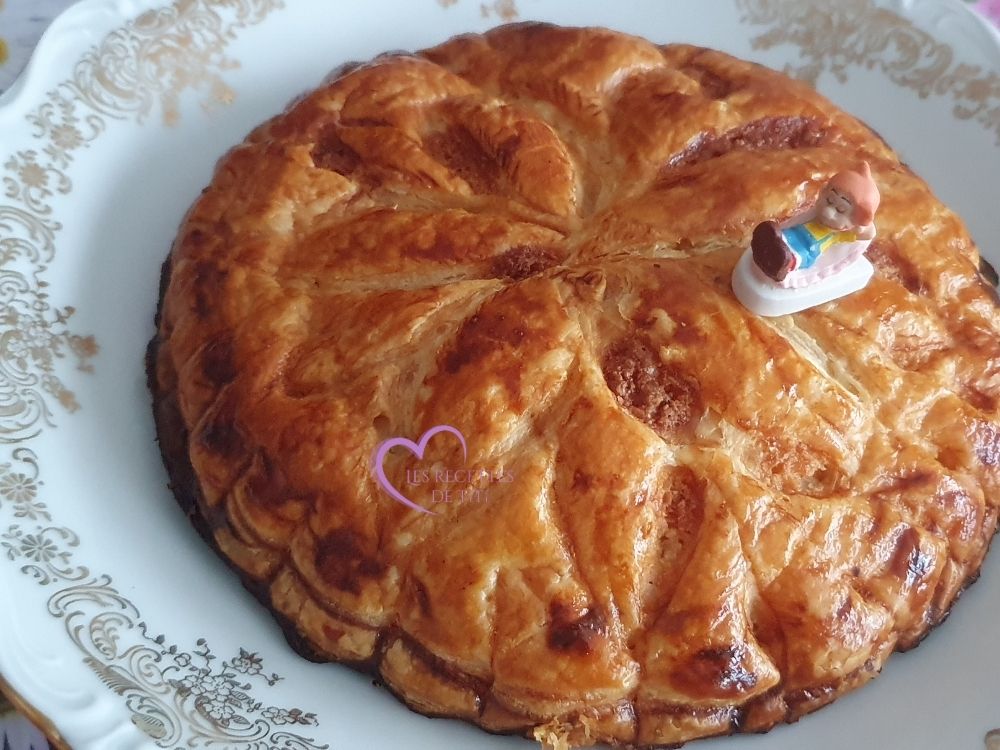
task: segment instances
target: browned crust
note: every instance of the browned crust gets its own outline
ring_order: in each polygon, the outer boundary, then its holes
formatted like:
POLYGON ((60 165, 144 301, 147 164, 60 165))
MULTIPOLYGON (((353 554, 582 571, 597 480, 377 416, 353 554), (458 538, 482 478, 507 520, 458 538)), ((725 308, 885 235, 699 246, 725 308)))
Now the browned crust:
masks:
MULTIPOLYGON (((146 358, 147 381, 152 395, 157 438, 169 479, 169 488, 194 529, 237 576, 243 585, 274 617, 290 646, 306 660, 323 664, 330 660, 318 654, 296 624, 275 609, 267 587, 250 576, 232 561, 219 547, 211 529, 197 509, 203 502, 186 449, 187 430, 176 430, 180 416, 172 400, 163 396, 155 386, 155 367, 158 338, 154 336, 147 349, 146 358)), ((406 634, 398 630, 394 633, 384 631, 379 633, 379 643, 372 658, 360 661, 343 660, 339 662, 361 673, 374 677, 373 684, 385 688, 404 705, 418 713, 434 718, 458 718, 496 735, 522 735, 531 739, 534 726, 530 721, 522 729, 498 730, 484 727, 473 719, 418 711, 410 705, 405 696, 382 679, 379 667, 387 634, 406 638, 406 634)), ((946 620, 964 591, 979 579, 978 569, 963 582, 951 605, 935 624, 922 633, 919 639, 905 648, 899 647, 895 650, 901 653, 913 650, 946 620)), ((783 720, 790 724, 823 707, 840 695, 853 689, 852 681, 847 680, 828 696, 829 700, 816 703, 805 712, 794 714, 790 711, 783 720)), ((729 731, 710 736, 723 736, 744 733, 766 734, 774 724, 755 728, 747 728, 735 717, 729 731)), ((157 317, 162 306, 162 296, 169 273, 169 262, 164 262, 161 271, 161 291, 157 317)), ((622 743, 625 748, 680 748, 684 743, 640 746, 622 743)), ((413 643, 432 666, 436 661, 433 656, 413 643)), ((454 672, 441 670, 440 675, 446 679, 453 679, 454 672)))
MULTIPOLYGON (((583 707, 561 710, 557 698, 528 690, 518 699, 533 706, 534 716, 494 694, 492 681, 457 669, 398 626, 378 627, 366 624, 366 611, 351 612, 332 602, 300 573, 284 573, 282 558, 233 518, 225 503, 205 497, 190 460, 190 436, 172 384, 178 375, 160 352, 164 308, 172 278, 170 259, 163 265, 156 335, 147 351, 147 367, 161 449, 175 496, 197 530, 238 574, 246 587, 277 617, 292 647, 313 661, 339 661, 374 676, 410 707, 422 714, 459 717, 496 733, 521 733, 551 744, 587 745, 599 740, 626 746, 677 746, 655 738, 689 739, 738 732, 763 732, 781 721, 792 722, 872 678, 891 651, 913 648, 946 618, 963 590, 975 580, 997 525, 995 493, 998 440, 996 392, 988 380, 971 377, 959 406, 972 420, 971 448, 985 467, 979 474, 985 499, 979 524, 983 542, 951 570, 961 576, 946 583, 938 568, 933 600, 925 596, 920 620, 891 628, 861 665, 836 680, 813 682, 791 674, 742 703, 716 708, 672 704, 647 696, 638 710, 634 693, 618 701, 588 700, 583 707), (298 621, 282 614, 283 606, 298 607, 298 621), (275 600, 277 581, 285 584, 284 601, 275 600), (368 658, 350 659, 351 652, 371 654, 368 658), (806 687, 789 688, 784 680, 797 681, 806 687)), ((692 346, 707 346, 704 333, 675 314, 673 321, 645 297, 636 318, 658 321, 643 337, 622 337, 620 330, 596 332, 607 344, 599 366, 621 409, 671 443, 692 439, 699 414, 713 398, 705 383, 712 373, 656 364, 648 336, 668 335, 690 357, 692 346)), ((655 185, 667 196, 705 177, 703 164, 733 151, 821 148, 830 138, 854 143, 882 161, 875 171, 892 169, 894 184, 934 213, 958 265, 977 259, 976 251, 959 223, 867 128, 837 113, 828 124, 801 117, 756 118, 752 123, 696 139, 667 159, 655 185)), ((535 277, 540 296, 574 294, 587 303, 600 302, 611 285, 625 284, 614 265, 573 273, 559 265, 566 251, 556 235, 568 232, 566 222, 542 215, 565 210, 549 195, 537 194, 521 217, 551 228, 477 261, 486 273, 473 278, 501 277, 514 283, 535 277)), ((451 375, 487 362, 494 347, 513 347, 542 334, 526 321, 504 319, 482 305, 454 334, 458 344, 438 361, 441 369, 451 375)), ((769 678, 766 665, 747 668, 744 646, 708 647, 690 656, 691 675, 673 674, 674 685, 698 693, 752 689, 769 678)), ((599 605, 553 601, 549 607, 547 647, 555 654, 589 658, 606 646, 610 624, 607 609, 599 605)), ((822 502, 847 481, 789 444, 768 445, 761 461, 773 489, 822 502)), ((881 292, 916 310, 905 294, 933 296, 923 258, 901 234, 887 232, 872 249, 881 292)), ((384 562, 361 547, 362 537, 347 526, 332 532, 314 552, 316 565, 329 562, 331 581, 357 596, 387 571, 384 562)), ((867 535, 880 534, 896 523, 895 552, 885 562, 901 580, 918 582, 934 566, 935 542, 874 504, 877 512, 867 535)), ((229 490, 258 458, 245 456, 245 437, 229 416, 225 399, 216 398, 200 431, 201 448, 227 459, 209 469, 228 472, 229 490)), ((502 178, 464 134, 428 147, 478 192, 491 190, 502 178)), ((978 312, 958 315, 952 335, 967 337, 967 359, 984 350, 982 317, 984 297, 996 310, 996 295, 977 277, 965 293, 978 312)), ((318 133, 311 158, 378 191, 355 174, 361 161, 356 151, 337 133, 318 133)), ((723 97, 732 86, 705 66, 706 56, 747 76, 747 67, 677 46, 664 53, 685 60, 707 96, 723 97)), ((233 342, 214 338, 199 353, 206 378, 220 388, 235 377, 233 342)), ((684 514, 693 504, 710 508, 706 487, 670 471, 658 488, 674 499, 663 509, 684 514)), ((628 210, 605 219, 605 237, 625 242, 642 222, 659 218, 640 199, 628 210)), ((902 503, 908 492, 932 480, 919 469, 881 478, 867 492, 902 503)), ((190 255, 193 244, 226 240, 229 224, 216 224, 220 239, 206 239, 194 207, 171 256, 190 255)), ((941 351, 889 344, 898 366, 915 372, 941 351)), ((708 289, 726 274, 729 255, 717 253, 702 265, 697 283, 708 289)), ((517 410, 529 408, 518 371, 496 370, 517 410)), ((781 638, 768 604, 757 616, 769 651, 782 653, 781 638)), ((477 44, 470 37, 425 53, 431 60, 465 59, 464 44, 477 44)), ((688 250, 711 237, 691 221, 686 233, 671 238, 675 249, 688 250)), ((888 597, 858 583, 863 598, 843 600, 842 615, 888 597)), ((795 369, 787 350, 751 320, 755 335, 768 340, 771 358, 795 369)), ((412 597, 423 615, 433 620, 434 599, 415 577, 412 597)), ((254 131, 249 142, 263 144, 284 126, 280 116, 254 131)), ((556 32, 547 26, 516 26, 500 33, 524 33, 534 40, 556 32)), ((735 519, 726 511, 711 522, 720 539, 734 528, 735 519)), ((658 262, 648 269, 661 285, 679 284, 658 262)), ((578 470, 572 487, 586 493, 598 479, 578 470)), ((192 296, 199 315, 214 316, 200 286, 192 296)), ((681 570, 699 550, 679 536, 681 570)), ((429 251, 439 263, 459 248, 440 242, 429 251)), ((866 312, 846 304, 838 321, 863 320, 866 312)), ((599 258, 597 245, 576 247, 577 260, 599 258)), ((955 452, 937 456, 950 470, 964 459, 955 452)), ((207 279, 220 274, 214 260, 202 261, 207 279)), ((542 302, 532 301, 553 327, 559 323, 542 302)), ((830 322, 818 315, 804 318, 817 331, 830 322)), ((280 481, 281 467, 263 470, 267 481, 280 481)), ((584 200, 580 211, 593 211, 602 199, 584 200)), ((703 523, 680 517, 673 530, 703 523)), ((885 212, 904 229, 898 206, 885 212)), ((292 104, 309 113, 310 96, 292 104)), ((974 502, 960 487, 958 502, 974 502)), ((236 148, 221 164, 234 164, 236 148)), ((709 554, 697 564, 712 565, 709 554)), ((819 98, 798 89, 797 96, 819 98)), ((770 586, 794 585, 775 580, 770 586)))

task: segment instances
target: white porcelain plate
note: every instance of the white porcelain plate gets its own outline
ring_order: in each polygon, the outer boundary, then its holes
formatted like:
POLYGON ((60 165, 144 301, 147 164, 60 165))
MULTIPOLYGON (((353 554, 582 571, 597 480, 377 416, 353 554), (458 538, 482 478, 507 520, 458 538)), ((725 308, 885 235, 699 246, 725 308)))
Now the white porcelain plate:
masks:
MULTIPOLYGON (((340 666, 310 664, 290 650, 274 622, 192 530, 169 493, 154 436, 143 366, 144 347, 151 335, 160 266, 184 212, 210 177, 215 160, 256 125, 340 63, 395 49, 416 49, 516 18, 609 26, 664 42, 683 41, 716 47, 809 78, 840 105, 869 121, 964 218, 988 257, 1000 262, 1000 37, 956 1, 839 0, 489 0, 180 0, 167 6, 146 0, 90 0, 72 8, 46 33, 28 70, 0 104, 0 674, 19 699, 37 709, 74 748, 394 748, 531 748, 527 739, 493 736, 458 721, 428 719, 411 712, 365 677, 340 666)), ((894 656, 876 681, 798 723, 764 735, 704 741, 708 748, 833 748, 983 749, 988 731, 1000 725, 1000 553, 993 551, 980 582, 967 591, 947 622, 912 653, 894 656)))

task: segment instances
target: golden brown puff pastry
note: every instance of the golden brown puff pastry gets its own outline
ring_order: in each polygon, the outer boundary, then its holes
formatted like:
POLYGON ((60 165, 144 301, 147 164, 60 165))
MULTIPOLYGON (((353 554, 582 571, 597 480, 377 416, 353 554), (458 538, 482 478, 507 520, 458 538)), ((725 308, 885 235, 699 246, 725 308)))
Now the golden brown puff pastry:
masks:
POLYGON ((176 493, 197 525, 278 618, 303 654, 375 671, 393 692, 420 713, 461 717, 492 731, 525 733, 555 748, 606 742, 644 746, 737 731, 760 731, 818 708, 875 676, 891 651, 911 648, 939 623, 978 570, 997 526, 1000 479, 1000 317, 994 294, 977 273, 978 254, 963 225, 870 129, 800 82, 718 52, 684 45, 661 46, 607 30, 519 24, 346 68, 258 129, 220 161, 212 181, 187 215, 167 264, 150 366, 160 441, 176 493), (883 196, 872 257, 877 276, 857 294, 795 315, 764 320, 748 313, 731 294, 730 273, 758 221, 791 216, 811 201, 831 174, 868 160, 883 196), (409 487, 436 515, 418 512, 390 498, 372 475, 371 454, 389 436, 416 439, 436 425, 452 425, 466 437, 468 455, 447 435, 430 440, 423 461, 403 449, 388 454, 384 469, 397 488, 422 466, 474 467, 512 479, 489 484, 487 502, 446 502, 409 487))

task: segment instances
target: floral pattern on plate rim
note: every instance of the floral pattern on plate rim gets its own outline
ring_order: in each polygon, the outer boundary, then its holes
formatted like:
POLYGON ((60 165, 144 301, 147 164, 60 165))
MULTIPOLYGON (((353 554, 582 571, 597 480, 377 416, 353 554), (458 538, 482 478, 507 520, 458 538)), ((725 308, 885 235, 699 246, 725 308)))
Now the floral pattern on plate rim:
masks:
POLYGON ((840 82, 847 82, 849 68, 853 66, 882 71, 894 84, 915 91, 922 99, 933 95, 950 97, 954 101, 953 114, 957 119, 974 121, 994 132, 1000 146, 1000 71, 988 70, 958 61, 953 46, 942 42, 907 18, 867 0, 842 0, 834 4, 824 0, 735 0, 745 23, 769 28, 751 40, 754 49, 767 50, 786 43, 799 48, 804 62, 799 65, 787 65, 784 72, 815 84, 822 73, 829 72, 840 82))
POLYGON ((270 12, 283 6, 282 0, 176 0, 173 4, 147 12, 113 32, 75 64, 72 77, 56 86, 27 118, 38 147, 13 152, 3 160, 4 202, 0 206, 0 439, 10 452, 0 460, 0 553, 41 586, 55 588, 48 600, 48 613, 63 621, 67 634, 101 682, 124 699, 134 725, 162 747, 219 745, 248 750, 320 750, 327 747, 293 731, 300 727, 318 725, 315 713, 269 705, 253 696, 255 690, 275 685, 282 677, 267 673, 258 654, 242 648, 230 659, 219 659, 203 639, 188 651, 151 632, 137 607, 114 587, 111 576, 94 573, 75 559, 80 540, 73 530, 56 524, 45 501, 38 456, 28 444, 45 429, 53 426, 51 401, 72 412, 79 404, 56 374, 58 361, 72 356, 78 368, 90 372, 98 347, 94 337, 75 334, 68 325, 74 308, 53 308, 44 276, 54 259, 60 224, 54 216, 52 198, 73 192, 71 169, 75 154, 100 138, 110 119, 131 119, 140 124, 158 109, 166 126, 178 122, 181 96, 196 91, 205 110, 232 101, 235 95, 221 75, 239 64, 224 51, 239 30, 263 21, 270 12))

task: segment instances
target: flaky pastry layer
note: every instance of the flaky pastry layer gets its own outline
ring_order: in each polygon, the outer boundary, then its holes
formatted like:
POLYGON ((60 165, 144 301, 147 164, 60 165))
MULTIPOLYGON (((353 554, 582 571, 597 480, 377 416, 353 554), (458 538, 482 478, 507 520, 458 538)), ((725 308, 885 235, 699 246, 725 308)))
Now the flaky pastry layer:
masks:
POLYGON ((370 669, 417 712, 464 718, 491 731, 525 733, 552 747, 610 743, 648 746, 790 722, 873 678, 892 651, 911 648, 945 617, 962 589, 976 576, 997 526, 1000 473, 1000 325, 995 294, 978 275, 978 252, 962 223, 874 132, 802 83, 719 52, 682 45, 660 46, 612 31, 520 23, 457 39, 413 55, 393 54, 342 69, 230 151, 185 219, 165 268, 161 306, 149 360, 160 441, 176 493, 205 535, 282 622, 294 643, 308 656, 370 669), (764 320, 747 312, 731 294, 730 274, 758 221, 790 216, 812 200, 827 177, 868 160, 883 195, 871 257, 878 271, 867 289, 797 315, 764 320), (417 438, 442 423, 462 431, 469 454, 445 434, 430 440, 423 461, 403 450, 388 454, 385 474, 437 515, 419 513, 391 499, 377 483, 369 460, 387 437, 417 438), (410 479, 429 465, 509 474, 475 502, 444 502, 410 479))

